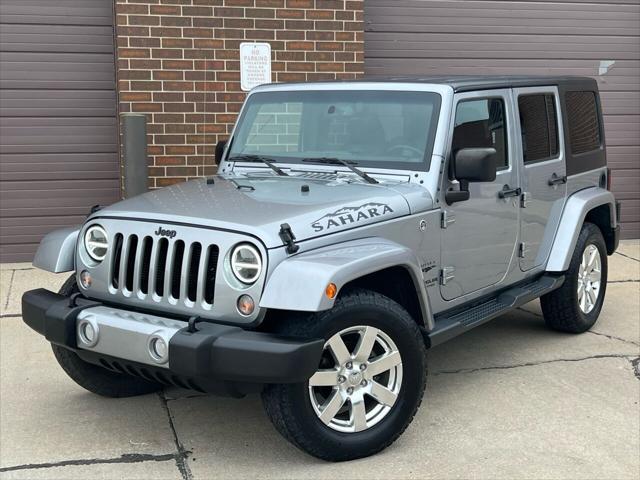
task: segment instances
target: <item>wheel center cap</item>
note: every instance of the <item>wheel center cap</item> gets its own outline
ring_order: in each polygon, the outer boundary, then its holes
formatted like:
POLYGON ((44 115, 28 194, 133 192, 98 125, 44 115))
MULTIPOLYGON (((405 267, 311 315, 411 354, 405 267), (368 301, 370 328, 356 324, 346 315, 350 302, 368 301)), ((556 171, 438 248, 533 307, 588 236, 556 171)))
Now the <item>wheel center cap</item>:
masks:
POLYGON ((361 383, 362 379, 362 373, 358 371, 353 371, 351 372, 350 372, 347 378, 350 385, 355 386, 361 383))

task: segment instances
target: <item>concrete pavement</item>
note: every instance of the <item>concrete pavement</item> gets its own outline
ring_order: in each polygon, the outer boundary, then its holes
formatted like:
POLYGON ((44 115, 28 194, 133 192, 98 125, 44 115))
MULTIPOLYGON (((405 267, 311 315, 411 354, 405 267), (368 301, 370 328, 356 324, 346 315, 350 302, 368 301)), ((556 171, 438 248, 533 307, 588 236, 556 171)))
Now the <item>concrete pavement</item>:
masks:
POLYGON ((104 399, 85 392, 68 379, 55 362, 48 344, 21 322, 20 297, 24 290, 41 286, 56 290, 67 276, 47 274, 23 264, 1 266, 0 275, 0 478, 151 478, 158 479, 251 478, 501 478, 510 479, 567 478, 640 479, 640 242, 623 242, 619 252, 610 258, 610 278, 604 310, 592 332, 575 336, 546 330, 537 301, 428 352, 430 373, 424 402, 412 425, 393 446, 372 458, 332 465, 303 454, 283 440, 271 426, 256 395, 240 400, 206 396, 176 389, 133 399, 104 399))

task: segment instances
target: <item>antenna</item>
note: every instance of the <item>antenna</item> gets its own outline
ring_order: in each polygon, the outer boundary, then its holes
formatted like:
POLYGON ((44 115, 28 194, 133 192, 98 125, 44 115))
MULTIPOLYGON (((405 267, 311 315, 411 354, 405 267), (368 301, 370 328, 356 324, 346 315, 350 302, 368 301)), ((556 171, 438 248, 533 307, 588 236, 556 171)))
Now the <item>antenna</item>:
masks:
MULTIPOLYGON (((204 80, 204 96, 203 113, 202 132, 203 142, 202 146, 203 166, 203 176, 207 176, 205 173, 206 162, 207 128, 206 130, 207 120, 208 94, 208 58, 209 50, 210 49, 206 48, 204 58, 204 67, 205 71, 204 80)), ((216 163, 212 162, 214 164, 216 163)))

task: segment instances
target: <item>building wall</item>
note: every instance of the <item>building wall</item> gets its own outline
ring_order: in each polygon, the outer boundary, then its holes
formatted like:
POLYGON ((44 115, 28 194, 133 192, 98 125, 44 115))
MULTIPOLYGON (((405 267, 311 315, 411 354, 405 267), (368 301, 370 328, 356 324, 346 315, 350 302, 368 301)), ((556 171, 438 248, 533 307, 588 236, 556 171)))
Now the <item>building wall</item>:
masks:
POLYGON ((598 81, 603 107, 608 164, 612 169, 612 188, 617 198, 622 201, 622 234, 624 238, 639 238, 640 233, 640 5, 637 0, 526 0, 515 2, 487 0, 366 0, 365 67, 366 75, 437 74, 471 74, 582 75, 593 77, 598 81))
POLYGON ((150 187, 161 187, 214 172, 213 155, 215 143, 229 135, 245 96, 240 87, 239 46, 241 42, 261 41, 270 43, 272 51, 272 81, 283 82, 355 78, 364 73, 363 0, 116 0, 116 32, 119 111, 147 113, 150 187))

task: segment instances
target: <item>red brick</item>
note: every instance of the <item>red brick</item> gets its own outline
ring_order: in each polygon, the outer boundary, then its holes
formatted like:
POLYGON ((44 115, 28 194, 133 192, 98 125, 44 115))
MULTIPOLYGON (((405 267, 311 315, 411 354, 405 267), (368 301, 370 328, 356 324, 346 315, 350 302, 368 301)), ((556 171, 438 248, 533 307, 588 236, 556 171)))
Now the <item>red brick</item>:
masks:
POLYGON ((170 166, 166 168, 168 176, 195 176, 197 173, 197 169, 194 167, 174 167, 170 166))
POLYGON ((150 49, 130 48, 119 48, 118 51, 118 57, 123 58, 148 58, 150 55, 150 49))
POLYGON ((254 27, 255 20, 246 18, 225 18, 223 22, 224 28, 230 28, 249 29, 254 27))
POLYGON ((216 39, 209 39, 199 38, 194 40, 194 46, 195 48, 218 49, 223 47, 223 41, 216 39))
POLYGON ((277 18, 290 19, 301 19, 305 18, 305 10, 281 9, 275 10, 277 18))
POLYGON ((150 13, 154 15, 172 15, 176 16, 180 15, 181 8, 179 6, 171 5, 152 5, 150 8, 150 13))
POLYGON ((313 63, 305 62, 290 62, 288 63, 287 64, 287 71, 299 71, 312 72, 315 70, 315 66, 313 63))
MULTIPOLYGON (((142 37, 132 37, 128 38, 128 42, 129 46, 134 47, 160 47, 160 38, 142 37)), ((124 37, 119 37, 118 40, 119 40, 124 37)))
POLYGON ((256 0, 255 6, 258 7, 277 8, 281 8, 285 5, 285 0, 256 0))
POLYGON ((147 14, 149 11, 149 5, 142 5, 126 4, 118 3, 117 5, 116 12, 119 14, 147 14))
POLYGON ((281 73, 277 73, 277 79, 278 81, 287 82, 296 82, 305 81, 306 76, 305 73, 304 73, 279 72, 281 73))
POLYGON ((195 125, 191 124, 167 124, 165 127, 165 133, 182 133, 187 134, 194 133, 196 130, 195 125))
POLYGON ((174 59, 178 59, 183 58, 183 50, 179 49, 166 49, 163 48, 159 49, 152 49, 152 57, 157 58, 168 59, 166 58, 174 59))
POLYGON ((125 80, 123 79, 134 80, 147 80, 151 79, 151 71, 145 70, 132 70, 131 69, 120 72, 119 78, 125 80))
POLYGON ((213 15, 213 8, 204 6, 196 6, 190 7, 185 5, 182 9, 182 16, 204 17, 213 15))
POLYGON ((178 81, 164 81, 163 84, 163 89, 167 91, 192 91, 194 88, 194 82, 178 81))
POLYGON ((335 37, 335 33, 332 31, 306 31, 306 39, 309 40, 333 41, 335 37))
POLYGON ((149 102, 147 103, 132 103, 132 112, 162 112, 162 103, 155 103, 149 102))
POLYGON ((172 145, 165 148, 167 155, 187 155, 195 153, 195 149, 193 146, 181 145, 172 145))
POLYGON ((247 30, 245 33, 245 38, 251 40, 269 40, 274 39, 275 32, 271 30, 247 30))
POLYGON ((152 97, 150 92, 120 92, 119 97, 120 101, 132 102, 137 101, 151 101, 152 97))
POLYGON ((343 50, 344 43, 338 42, 317 42, 316 45, 317 50, 325 50, 336 51, 343 50))
POLYGON ((173 38, 162 38, 162 48, 192 48, 193 44, 193 39, 173 38))
POLYGON ((156 158, 155 156, 155 161, 156 165, 180 165, 184 164, 185 160, 184 157, 176 156, 157 156, 156 158))
POLYGON ((217 17, 233 17, 244 18, 244 9, 240 8, 227 8, 229 7, 221 8, 214 8, 214 15, 217 17))
POLYGON ((320 62, 316 64, 317 70, 319 72, 340 72, 344 71, 344 63, 332 63, 320 62))
POLYGON ((162 86, 161 82, 157 81, 131 81, 131 90, 136 91, 146 91, 161 90, 162 86))
POLYGON ((154 114, 153 117, 155 122, 162 123, 183 123, 185 117, 183 114, 171 113, 166 113, 164 114, 154 114))
POLYGON ((226 0, 225 4, 227 5, 234 6, 242 6, 249 7, 254 6, 254 0, 226 0))
POLYGON ((168 178, 170 177, 160 177, 156 178, 156 187, 164 187, 174 185, 186 181, 186 178, 174 177, 168 178))
POLYGON ((307 61, 322 62, 330 62, 334 61, 335 56, 334 52, 317 52, 305 52, 305 58, 307 61))
POLYGON ((310 10, 306 11, 306 19, 323 20, 334 20, 335 16, 342 12, 336 12, 334 15, 334 11, 330 10, 319 10, 313 9, 315 10, 310 10))
POLYGON ((143 26, 141 25, 150 26, 155 26, 160 24, 160 17, 147 15, 128 15, 128 25, 143 26))
POLYGON ((184 76, 182 71, 172 70, 163 71, 165 70, 153 71, 153 80, 183 80, 184 76))
POLYGON ((205 17, 196 17, 192 19, 193 27, 208 27, 206 28, 221 27, 223 24, 223 18, 205 17))
POLYGON ((179 69, 177 70, 192 69, 193 67, 193 61, 189 60, 162 60, 162 68, 165 69, 179 69))
POLYGON ((157 37, 175 37, 179 38, 182 37, 182 31, 180 28, 160 27, 152 27, 151 30, 151 35, 157 37))
POLYGON ((269 29, 276 30, 284 28, 284 20, 266 19, 255 19, 254 24, 255 22, 255 28, 262 29, 269 29))
POLYGON ((205 38, 213 36, 213 29, 207 28, 201 28, 184 28, 183 31, 184 36, 191 37, 196 37, 205 38))
POLYGON ((276 32, 276 38, 284 40, 305 40, 305 32, 300 30, 284 30, 276 32))
POLYGON ((148 36, 150 31, 149 27, 133 27, 123 26, 119 25, 116 29, 118 36, 137 36, 141 37, 148 36))
POLYGON ((292 42, 287 42, 287 49, 292 50, 313 50, 314 48, 314 42, 302 41, 290 41, 292 42))
POLYGON ((286 7, 288 8, 292 8, 313 9, 314 7, 314 0, 286 0, 286 7))
POLYGON ((165 16, 159 17, 161 26, 178 27, 184 27, 191 26, 191 18, 187 17, 173 16, 165 16))
POLYGON ((344 9, 345 4, 344 0, 316 0, 315 7, 319 9, 327 9, 340 10, 344 9))
POLYGON ((158 103, 163 102, 184 102, 184 94, 177 92, 153 92, 153 101, 158 103))

